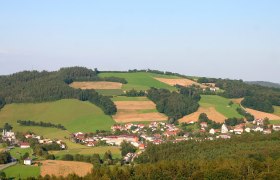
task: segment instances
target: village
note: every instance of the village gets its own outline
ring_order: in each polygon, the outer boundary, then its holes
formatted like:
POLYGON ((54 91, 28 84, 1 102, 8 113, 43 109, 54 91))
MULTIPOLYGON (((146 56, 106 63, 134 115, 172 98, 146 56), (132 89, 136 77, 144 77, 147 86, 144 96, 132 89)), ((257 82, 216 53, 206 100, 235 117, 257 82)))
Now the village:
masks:
MULTIPOLYGON (((228 126, 223 123, 220 129, 209 128, 209 124, 206 122, 197 123, 199 122, 190 122, 185 126, 197 127, 197 129, 187 130, 179 125, 170 124, 163 122, 152 122, 149 124, 141 124, 133 123, 121 124, 117 124, 111 127, 111 135, 93 134, 78 132, 71 135, 71 138, 73 142, 79 143, 89 147, 100 146, 98 145, 116 146, 120 146, 123 141, 129 142, 139 150, 139 152, 144 151, 149 144, 153 144, 157 145, 168 142, 175 143, 191 140, 201 141, 204 140, 229 139, 233 136, 238 136, 244 133, 255 133, 270 134, 274 131, 280 131, 280 125, 265 125, 265 119, 257 119, 252 122, 242 123, 235 126, 228 126)), ((138 155, 129 153, 124 159, 127 160, 127 159, 131 160, 133 157, 138 155)))
MULTIPOLYGON (((87 133, 79 132, 71 134, 69 138, 72 142, 81 144, 88 147, 105 146, 121 146, 122 142, 126 141, 138 149, 137 153, 129 153, 122 159, 128 163, 134 158, 146 149, 149 144, 157 145, 168 142, 175 143, 192 140, 199 141, 206 140, 225 139, 229 139, 233 136, 238 136, 244 133, 255 133, 270 134, 274 131, 280 131, 280 125, 267 125, 264 119, 257 119, 252 122, 242 123, 235 126, 228 126, 224 124, 218 129, 210 128, 207 122, 191 122, 179 125, 169 124, 165 122, 152 122, 148 124, 129 123, 123 124, 116 124, 111 127, 111 131, 104 134, 104 132, 94 133, 87 133), (189 129, 188 127, 193 127, 189 129)), ((3 130, 2 136, 2 140, 10 143, 10 146, 6 149, 9 150, 16 146, 23 149, 32 147, 28 141, 29 139, 35 139, 38 144, 45 145, 58 144, 61 150, 65 150, 67 147, 65 143, 61 140, 56 139, 54 140, 42 137, 33 133, 25 133, 23 142, 16 138, 15 132, 3 130)), ((22 163, 26 165, 32 165, 32 157, 27 157, 22 163)))

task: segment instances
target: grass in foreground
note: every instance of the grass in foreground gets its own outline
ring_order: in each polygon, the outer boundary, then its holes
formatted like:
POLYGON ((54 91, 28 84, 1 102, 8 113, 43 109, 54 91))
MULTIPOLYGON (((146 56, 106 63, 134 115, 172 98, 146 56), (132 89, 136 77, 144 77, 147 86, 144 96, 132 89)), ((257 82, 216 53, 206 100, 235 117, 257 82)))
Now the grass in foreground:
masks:
POLYGON ((100 73, 99 75, 102 77, 110 77, 112 76, 117 77, 124 78, 129 82, 126 84, 124 84, 122 89, 125 90, 129 90, 133 89, 140 90, 147 90, 151 88, 152 87, 159 88, 163 88, 171 90, 176 90, 176 88, 161 82, 153 78, 153 77, 157 77, 174 78, 179 78, 175 76, 160 75, 151 73, 141 72, 132 73, 134 72, 131 73, 100 73))
POLYGON ((234 103, 234 104, 230 106, 228 105, 230 101, 230 100, 220 96, 214 95, 202 95, 199 104, 203 107, 215 107, 218 112, 219 112, 228 118, 236 117, 238 118, 242 118, 242 117, 236 110, 237 107, 239 107, 239 105, 234 103))
POLYGON ((10 178, 20 179, 24 179, 28 177, 38 177, 40 174, 40 167, 36 166, 29 166, 21 165, 17 164, 19 165, 12 166, 2 171, 5 172, 6 176, 10 178))

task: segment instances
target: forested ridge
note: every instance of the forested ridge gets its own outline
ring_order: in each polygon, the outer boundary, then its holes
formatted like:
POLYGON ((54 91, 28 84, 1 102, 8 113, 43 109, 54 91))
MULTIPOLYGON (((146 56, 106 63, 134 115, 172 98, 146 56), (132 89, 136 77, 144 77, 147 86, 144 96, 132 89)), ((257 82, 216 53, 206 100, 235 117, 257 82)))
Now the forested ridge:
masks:
MULTIPOLYGON (((6 104, 13 103, 34 103, 50 101, 73 98, 83 100, 88 100, 93 103, 102 108, 106 114, 112 115, 116 112, 116 108, 114 104, 109 97, 107 97, 100 95, 94 90, 88 90, 86 91, 69 87, 68 83, 72 82, 76 80, 80 80, 103 81, 104 79, 97 76, 98 72, 97 70, 93 71, 93 70, 81 67, 73 67, 69 68, 62 68, 58 71, 49 72, 45 71, 40 72, 36 71, 25 71, 6 76, 0 76, 0 107, 6 104)), ((116 81, 126 81, 121 78, 110 78, 110 80, 114 79, 116 81)))
POLYGON ((248 84, 240 80, 219 79, 211 78, 207 78, 203 77, 198 79, 199 84, 200 83, 215 83, 216 86, 224 90, 223 92, 219 93, 219 95, 220 95, 227 98, 244 98, 244 99, 241 103, 243 106, 257 110, 264 111, 264 112, 273 113, 274 111, 273 105, 274 106, 280 106, 280 89, 278 88, 266 87, 258 85, 248 84))

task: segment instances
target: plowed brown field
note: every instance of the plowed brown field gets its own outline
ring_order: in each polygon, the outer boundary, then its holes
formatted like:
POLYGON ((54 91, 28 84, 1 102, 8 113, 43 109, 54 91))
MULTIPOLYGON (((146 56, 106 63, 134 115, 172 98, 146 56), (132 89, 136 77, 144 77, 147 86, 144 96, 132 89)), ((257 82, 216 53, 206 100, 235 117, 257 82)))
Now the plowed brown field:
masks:
POLYGON ((70 84, 71 87, 77 89, 95 89, 99 90, 106 89, 120 89, 122 88, 122 84, 117 82, 111 82, 101 81, 98 81, 94 82, 74 82, 70 84))

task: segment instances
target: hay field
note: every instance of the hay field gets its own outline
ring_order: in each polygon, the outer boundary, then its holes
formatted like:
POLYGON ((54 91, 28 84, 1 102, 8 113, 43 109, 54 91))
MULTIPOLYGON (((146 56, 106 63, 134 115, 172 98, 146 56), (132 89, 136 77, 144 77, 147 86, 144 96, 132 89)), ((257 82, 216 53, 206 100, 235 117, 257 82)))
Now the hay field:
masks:
POLYGON ((122 87, 122 83, 114 82, 101 81, 97 81, 95 82, 74 82, 70 84, 70 87, 77 89, 95 89, 100 90, 105 89, 109 90, 116 89, 121 89, 122 87))
POLYGON ((184 78, 178 79, 162 78, 160 78, 156 77, 155 79, 159 81, 167 84, 171 86, 178 85, 185 86, 185 87, 189 86, 194 85, 200 86, 201 88, 205 88, 208 86, 203 85, 191 80, 187 79, 182 79, 184 78))
POLYGON ((213 107, 201 107, 198 109, 199 110, 195 112, 180 119, 179 121, 180 123, 184 122, 188 123, 192 121, 195 122, 197 122, 199 118, 199 115, 202 113, 206 113, 209 119, 210 119, 216 122, 222 123, 227 119, 224 115, 220 113, 213 107))
POLYGON ((68 161, 51 160, 47 160, 45 161, 41 161, 42 164, 41 169, 41 176, 50 175, 61 176, 66 177, 67 175, 75 173, 76 174, 81 177, 82 177, 91 172, 93 165, 89 163, 80 162, 68 161))
POLYGON ((247 112, 248 112, 253 115, 256 119, 261 119, 268 118, 270 120, 280 120, 280 116, 274 114, 263 112, 248 108, 245 108, 247 112))
POLYGON ((118 110, 117 114, 113 116, 113 119, 118 123, 136 122, 147 121, 166 121, 167 117, 163 114, 159 113, 156 109, 156 105, 151 101, 144 97, 136 97, 138 98, 132 97, 115 97, 117 98, 113 98, 114 102, 116 105, 118 110))

